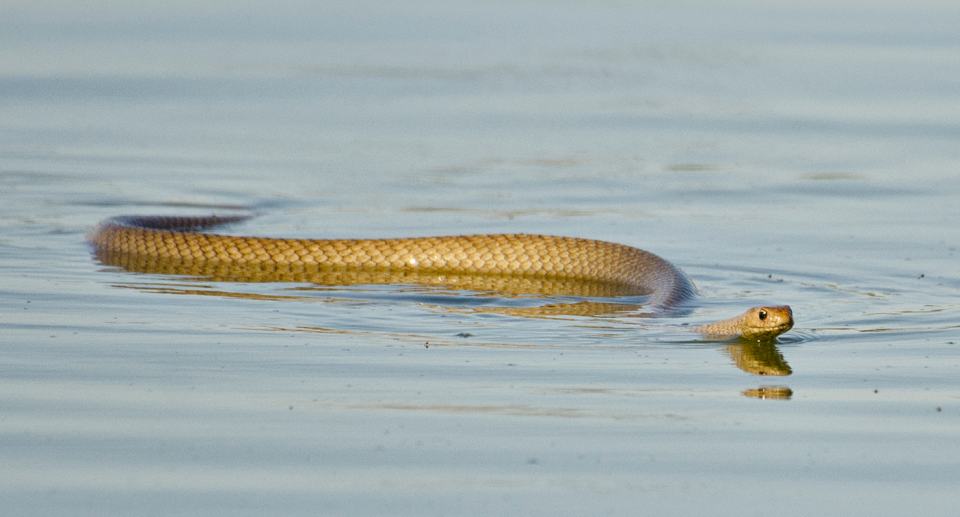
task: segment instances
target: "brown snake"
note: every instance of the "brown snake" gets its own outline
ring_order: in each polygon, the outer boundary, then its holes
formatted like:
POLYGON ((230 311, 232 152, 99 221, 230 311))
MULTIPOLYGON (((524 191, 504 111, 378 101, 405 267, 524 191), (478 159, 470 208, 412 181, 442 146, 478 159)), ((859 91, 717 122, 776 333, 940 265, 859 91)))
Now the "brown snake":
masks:
MULTIPOLYGON (((583 295, 644 294, 651 297, 645 306, 664 311, 676 307, 695 294, 694 285, 681 270, 654 254, 632 247, 598 240, 524 234, 478 235, 391 239, 285 239, 231 236, 194 232, 199 229, 246 220, 249 216, 203 217, 123 216, 103 220, 88 237, 102 262, 136 271, 204 276, 235 281, 306 281, 328 285, 345 285, 351 283, 416 283, 426 274, 452 279, 466 286, 480 278, 507 292, 559 291, 574 285, 583 295)), ((770 339, 793 327, 792 310, 787 306, 755 307, 734 318, 691 329, 713 339, 743 338, 770 339)))

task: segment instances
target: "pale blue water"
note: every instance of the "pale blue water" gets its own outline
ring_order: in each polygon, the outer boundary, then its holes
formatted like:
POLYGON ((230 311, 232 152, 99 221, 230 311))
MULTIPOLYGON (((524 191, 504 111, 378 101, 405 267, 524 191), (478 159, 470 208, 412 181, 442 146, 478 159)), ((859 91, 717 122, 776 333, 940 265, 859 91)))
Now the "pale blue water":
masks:
POLYGON ((841 5, 493 2, 303 4, 83 5, 48 3, 0 6, 0 499, 9 515, 374 515, 391 514, 952 515, 960 502, 960 145, 960 9, 947 2, 906 6, 847 3, 841 5), (620 317, 522 318, 486 310, 538 306, 547 301, 412 286, 322 287, 299 284, 241 284, 132 273, 97 263, 83 237, 97 222, 112 215, 229 213, 250 208, 261 216, 223 231, 263 236, 372 237, 505 232, 548 233, 609 240, 648 249, 684 268, 702 292, 686 316, 657 320, 620 317), (703 341, 680 327, 730 317, 755 304, 791 304, 798 324, 775 345, 792 374, 765 378, 736 367, 729 344, 703 341), (761 387, 793 394, 784 401, 744 396, 761 387))

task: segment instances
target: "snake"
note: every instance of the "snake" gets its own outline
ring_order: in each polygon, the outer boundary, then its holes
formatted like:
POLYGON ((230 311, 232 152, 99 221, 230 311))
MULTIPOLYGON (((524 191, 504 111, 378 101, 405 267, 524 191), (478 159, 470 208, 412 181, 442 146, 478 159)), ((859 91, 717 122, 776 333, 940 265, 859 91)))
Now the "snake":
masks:
MULTIPOLYGON (((681 269, 653 253, 622 244, 582 238, 524 234, 466 235, 431 237, 374 239, 294 239, 236 236, 203 232, 208 228, 245 221, 250 215, 194 216, 114 216, 99 223, 87 237, 102 262, 137 271, 195 275, 243 281, 312 281, 326 285, 351 282, 382 283, 416 282, 425 275, 440 275, 464 281, 479 278, 496 278, 496 285, 508 289, 545 291, 575 284, 588 295, 633 293, 650 296, 644 305, 655 311, 668 311, 684 304, 697 294, 694 284, 681 269)), ((733 318, 688 328, 710 339, 730 339, 769 340, 791 329, 794 323, 792 309, 787 305, 756 306, 733 318)))

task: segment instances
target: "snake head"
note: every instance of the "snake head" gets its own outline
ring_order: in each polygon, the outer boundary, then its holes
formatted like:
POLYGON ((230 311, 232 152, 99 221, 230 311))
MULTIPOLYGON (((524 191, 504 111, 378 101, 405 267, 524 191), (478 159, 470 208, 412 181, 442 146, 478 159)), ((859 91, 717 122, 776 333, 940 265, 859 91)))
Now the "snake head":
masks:
POLYGON ((791 307, 785 306, 764 306, 751 308, 738 318, 742 337, 749 339, 771 339, 791 329, 794 323, 791 307))
POLYGON ((742 338, 750 340, 770 340, 792 328, 794 323, 792 312, 790 306, 764 306, 752 308, 739 316, 726 320, 694 328, 693 330, 713 339, 721 339, 742 338))

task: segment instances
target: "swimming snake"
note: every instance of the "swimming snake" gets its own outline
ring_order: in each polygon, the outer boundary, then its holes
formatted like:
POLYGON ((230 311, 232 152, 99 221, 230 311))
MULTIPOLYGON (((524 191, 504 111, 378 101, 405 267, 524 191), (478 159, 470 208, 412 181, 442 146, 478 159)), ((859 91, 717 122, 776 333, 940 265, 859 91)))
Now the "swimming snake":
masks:
MULTIPOLYGON (((650 297, 643 307, 661 311, 678 307, 696 294, 691 280, 679 269, 653 253, 628 246, 596 240, 540 235, 512 234, 383 239, 290 239, 232 236, 198 232, 205 228, 246 220, 249 216, 170 217, 164 216, 119 216, 102 221, 87 237, 104 263, 123 266, 133 270, 227 278, 242 281, 308 281, 329 285, 356 283, 414 283, 428 275, 468 285, 480 278, 514 292, 549 291, 576 284, 582 294, 600 296, 612 293, 646 294, 650 297)), ((771 339, 794 326, 790 306, 754 307, 737 317, 690 329, 711 339, 771 339)))

